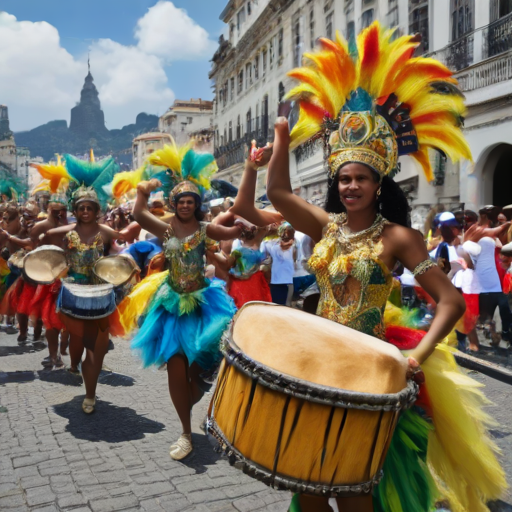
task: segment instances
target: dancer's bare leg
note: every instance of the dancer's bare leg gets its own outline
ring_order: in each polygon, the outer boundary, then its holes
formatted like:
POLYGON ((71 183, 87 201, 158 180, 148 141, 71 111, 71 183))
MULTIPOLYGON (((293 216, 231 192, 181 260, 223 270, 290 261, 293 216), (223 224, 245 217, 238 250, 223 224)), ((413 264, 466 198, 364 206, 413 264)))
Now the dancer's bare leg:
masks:
POLYGON ((39 318, 35 321, 34 328, 34 341, 39 341, 41 337, 42 333, 43 323, 41 318, 39 318))
POLYGON ((63 355, 67 355, 67 351, 69 344, 69 334, 67 330, 63 329, 60 333, 60 354, 63 355))
POLYGON ((191 419, 190 415, 192 406, 190 393, 188 367, 188 362, 185 356, 178 354, 170 358, 167 364, 167 370, 169 390, 171 399, 180 419, 182 426, 183 434, 191 434, 191 419))
POLYGON ((200 374, 205 371, 196 363, 194 363, 190 366, 189 370, 190 400, 190 407, 191 407, 200 401, 204 394, 204 391, 200 387, 198 383, 200 379, 200 374))
POLYGON ((18 313, 16 314, 19 326, 19 332, 18 341, 26 341, 27 339, 28 327, 28 316, 24 314, 18 313))
POLYGON ((78 367, 81 363, 84 350, 83 343, 81 337, 74 335, 70 335, 69 349, 71 362, 71 368, 69 368, 73 371, 78 371, 78 367))
POLYGON ((330 506, 328 502, 328 498, 324 498, 320 497, 301 494, 300 497, 300 502, 301 512, 333 512, 333 510, 330 506))
POLYGON ((469 346, 469 350, 476 352, 480 350, 480 346, 476 329, 475 327, 470 333, 468 333, 469 346))
POLYGON ((178 354, 170 358, 167 364, 167 369, 169 390, 172 401, 182 424, 182 433, 179 439, 170 446, 170 456, 176 460, 180 460, 186 457, 192 451, 191 426, 191 413, 192 403, 188 361, 185 356, 178 354))
POLYGON ((86 349, 86 356, 82 364, 82 374, 84 381, 86 392, 86 398, 93 399, 95 398, 98 378, 102 368, 104 357, 107 352, 109 336, 108 330, 104 331, 100 330, 94 346, 94 350, 86 349))
POLYGON ((373 499, 371 494, 356 497, 346 498, 337 498, 336 501, 338 506, 339 512, 373 512, 373 499))
POLYGON ((47 338, 49 354, 52 365, 56 365, 58 357, 59 337, 59 331, 55 329, 48 329, 46 332, 46 338, 47 338))

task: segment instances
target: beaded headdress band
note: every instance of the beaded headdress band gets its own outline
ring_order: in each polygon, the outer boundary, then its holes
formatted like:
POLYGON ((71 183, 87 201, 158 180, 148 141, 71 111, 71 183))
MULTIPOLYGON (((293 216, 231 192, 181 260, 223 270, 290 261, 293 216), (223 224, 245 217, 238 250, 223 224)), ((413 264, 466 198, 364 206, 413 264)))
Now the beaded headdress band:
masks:
POLYGON ((299 120, 291 132, 292 149, 308 141, 322 138, 326 149, 326 158, 331 178, 345 163, 355 162, 367 165, 382 177, 395 174, 399 156, 409 154, 422 166, 428 181, 434 180, 428 152, 429 148, 439 150, 455 161, 462 157, 471 160, 471 152, 461 132, 461 127, 465 112, 464 99, 451 72, 442 63, 430 58, 412 57, 419 43, 415 36, 404 36, 393 39, 394 32, 382 29, 377 21, 357 36, 357 48, 349 49, 348 43, 338 33, 336 42, 326 39, 319 39, 320 48, 318 52, 304 55, 305 66, 291 71, 289 75, 301 83, 288 93, 287 99, 298 101, 300 108, 299 120))

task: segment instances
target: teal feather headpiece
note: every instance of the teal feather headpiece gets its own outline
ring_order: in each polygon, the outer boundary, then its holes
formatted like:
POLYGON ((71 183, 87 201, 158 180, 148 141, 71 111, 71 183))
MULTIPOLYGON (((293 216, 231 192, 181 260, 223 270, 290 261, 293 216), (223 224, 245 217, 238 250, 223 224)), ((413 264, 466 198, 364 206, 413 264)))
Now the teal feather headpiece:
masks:
POLYGON ((89 161, 81 160, 67 153, 64 158, 66 169, 70 176, 79 186, 77 190, 73 193, 73 200, 75 204, 78 199, 84 200, 87 195, 92 202, 96 196, 96 202, 104 209, 111 195, 108 191, 108 186, 112 181, 115 175, 120 172, 120 168, 116 161, 111 157, 106 158, 99 161, 89 161))

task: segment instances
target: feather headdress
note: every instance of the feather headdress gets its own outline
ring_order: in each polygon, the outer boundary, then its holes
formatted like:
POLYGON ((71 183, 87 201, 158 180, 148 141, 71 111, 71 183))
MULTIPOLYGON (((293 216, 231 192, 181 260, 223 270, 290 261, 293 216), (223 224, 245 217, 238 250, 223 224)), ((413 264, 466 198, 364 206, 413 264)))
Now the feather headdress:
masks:
POLYGON ((329 167, 332 176, 345 162, 358 162, 366 164, 383 176, 395 172, 398 156, 409 154, 420 163, 429 182, 434 178, 428 155, 428 148, 438 149, 455 161, 461 158, 471 159, 471 152, 461 132, 461 126, 465 112, 464 99, 450 70, 441 63, 431 58, 412 56, 419 43, 414 36, 404 36, 393 39, 393 30, 384 30, 377 21, 357 36, 357 55, 350 52, 346 41, 338 32, 336 40, 319 39, 319 52, 304 54, 306 65, 291 71, 288 75, 300 82, 286 97, 298 101, 300 106, 299 120, 291 132, 292 148, 314 138, 323 136, 329 151, 329 167))
POLYGON ((86 200, 93 201, 99 204, 102 208, 106 207, 107 203, 111 196, 109 186, 116 174, 120 171, 120 167, 112 156, 98 161, 94 161, 94 157, 91 151, 90 161, 81 160, 69 154, 64 155, 64 160, 67 172, 78 187, 73 193, 73 201, 75 202, 86 200))
MULTIPOLYGON (((27 190, 27 188, 22 179, 15 174, 3 169, 0 169, 0 195, 5 196, 9 200, 18 201, 19 196, 23 195, 27 190)), ((1 203, 1 197, 0 200, 1 203)))
POLYGON ((170 144, 152 153, 143 167, 134 171, 121 173, 114 178, 112 189, 115 197, 119 197, 128 191, 136 187, 140 181, 155 178, 159 179, 163 184, 164 191, 168 192, 174 187, 170 193, 173 198, 181 193, 194 193, 201 198, 206 190, 210 189, 212 175, 219 169, 212 154, 206 153, 200 153, 193 150, 191 143, 179 147, 174 140, 170 144))

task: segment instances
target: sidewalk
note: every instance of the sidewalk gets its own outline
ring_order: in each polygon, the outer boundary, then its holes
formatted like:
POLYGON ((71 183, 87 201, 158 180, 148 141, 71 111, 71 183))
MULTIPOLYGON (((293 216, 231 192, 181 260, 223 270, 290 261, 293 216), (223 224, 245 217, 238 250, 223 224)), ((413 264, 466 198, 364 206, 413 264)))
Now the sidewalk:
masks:
POLYGON ((214 451, 208 440, 198 428, 206 413, 209 397, 205 398, 193 411, 195 452, 182 463, 174 461, 168 455, 168 446, 180 436, 180 425, 170 401, 165 372, 140 369, 130 352, 126 341, 115 340, 115 350, 107 355, 105 363, 112 372, 102 372, 97 393, 99 399, 96 412, 88 417, 80 410, 84 392, 79 379, 63 371, 43 371, 40 362, 48 352, 31 352, 18 348, 15 335, 0 333, 0 423, 0 510, 8 512, 46 512, 63 511, 86 512, 131 511, 236 512, 257 511, 286 512, 291 497, 290 493, 274 491, 232 467, 214 451))

